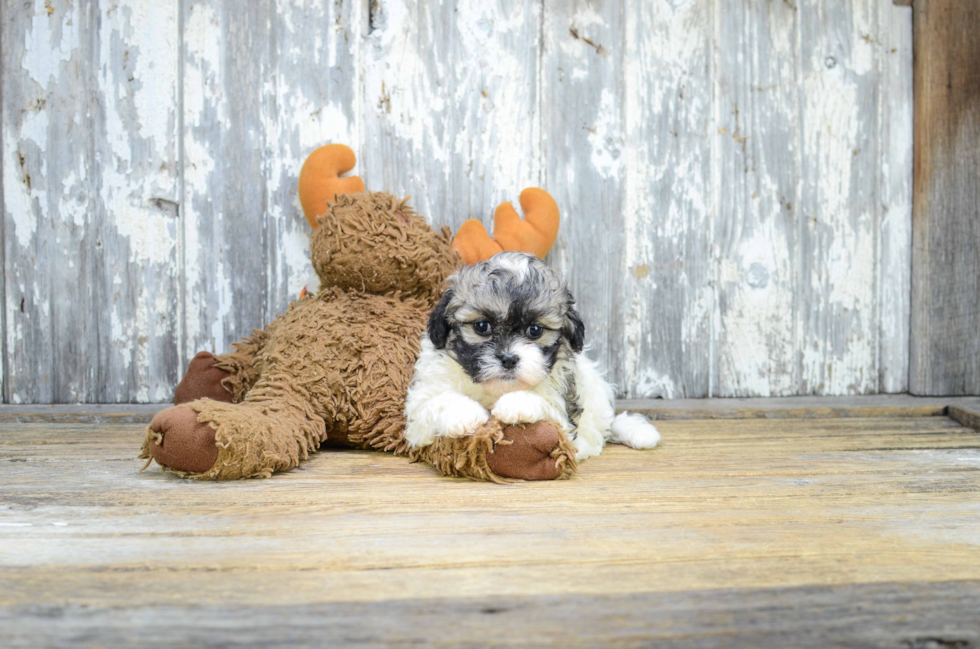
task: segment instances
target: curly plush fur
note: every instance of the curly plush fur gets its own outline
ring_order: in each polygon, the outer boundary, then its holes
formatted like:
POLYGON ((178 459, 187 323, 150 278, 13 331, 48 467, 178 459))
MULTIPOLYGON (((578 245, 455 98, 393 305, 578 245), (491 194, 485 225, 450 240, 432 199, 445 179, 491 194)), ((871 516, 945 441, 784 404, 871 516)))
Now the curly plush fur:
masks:
POLYGON ((522 435, 495 421, 471 439, 410 450, 405 438, 404 401, 429 314, 442 294, 446 279, 460 264, 446 228, 436 233, 404 201, 384 192, 340 195, 320 219, 311 244, 311 260, 321 280, 321 291, 297 301, 265 329, 235 345, 234 353, 217 356, 213 366, 227 375, 220 381, 231 393, 232 403, 202 397, 160 413, 148 427, 141 457, 155 459, 167 469, 195 479, 230 479, 265 476, 294 467, 322 444, 389 451, 429 463, 444 473, 500 482, 510 477, 566 477, 575 470, 574 451, 563 434, 522 435), (501 442, 524 449, 535 462, 545 456, 552 468, 541 473, 539 464, 526 476, 498 475, 488 458, 501 442), (211 439, 218 452, 209 469, 181 460, 182 448, 210 448, 211 439), (536 450, 544 438, 552 445, 542 451, 536 450))

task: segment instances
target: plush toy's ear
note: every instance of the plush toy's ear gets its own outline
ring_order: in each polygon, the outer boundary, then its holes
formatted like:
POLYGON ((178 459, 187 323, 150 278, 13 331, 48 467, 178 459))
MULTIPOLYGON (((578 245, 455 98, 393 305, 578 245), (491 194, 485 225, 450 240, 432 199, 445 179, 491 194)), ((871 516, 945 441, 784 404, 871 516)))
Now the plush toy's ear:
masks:
POLYGON ((573 308, 570 308, 565 318, 565 322, 562 328, 562 335, 568 340, 571 347, 574 352, 578 353, 582 352, 584 347, 585 327, 583 322, 577 311, 573 308))
POLYGON ((317 230, 317 217, 325 213, 329 203, 333 201, 337 194, 364 192, 365 188, 363 181, 357 176, 341 178, 340 175, 353 169, 356 163, 356 156, 350 148, 342 144, 331 144, 320 147, 311 153, 304 163, 300 173, 298 186, 300 201, 307 219, 313 229, 317 230))
POLYGON ((434 309, 430 316, 427 326, 427 332, 430 340, 437 349, 443 349, 447 342, 450 331, 450 326, 447 317, 447 309, 453 295, 453 291, 451 287, 444 294, 434 309))
POLYGON ((471 264, 483 261, 504 250, 526 252, 544 259, 556 240, 560 217, 557 204, 547 191, 537 188, 527 188, 520 194, 520 204, 525 215, 523 221, 509 202, 501 203, 496 209, 494 219, 494 235, 491 240, 480 222, 472 219, 463 223, 453 241, 453 248, 459 252, 465 264, 471 264))
POLYGON ((462 257, 464 264, 469 265, 488 259, 503 250, 500 244, 488 235, 485 228, 481 222, 475 219, 469 219, 462 224, 453 239, 452 246, 462 257))

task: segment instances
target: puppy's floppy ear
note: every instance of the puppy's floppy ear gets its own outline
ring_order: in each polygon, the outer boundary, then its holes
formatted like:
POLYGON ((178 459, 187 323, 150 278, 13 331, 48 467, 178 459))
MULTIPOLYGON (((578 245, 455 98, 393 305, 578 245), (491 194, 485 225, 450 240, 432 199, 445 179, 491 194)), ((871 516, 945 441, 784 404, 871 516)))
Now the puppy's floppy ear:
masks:
POLYGON ((570 306, 565 317, 565 321, 562 328, 562 335, 568 340, 572 350, 576 353, 582 352, 584 347, 585 327, 583 322, 579 314, 574 308, 570 306))
POLYGON ((447 316, 448 306, 453 296, 453 288, 448 288, 436 306, 430 316, 427 326, 427 332, 430 340, 436 348, 441 349, 445 347, 450 331, 450 327, 447 316))

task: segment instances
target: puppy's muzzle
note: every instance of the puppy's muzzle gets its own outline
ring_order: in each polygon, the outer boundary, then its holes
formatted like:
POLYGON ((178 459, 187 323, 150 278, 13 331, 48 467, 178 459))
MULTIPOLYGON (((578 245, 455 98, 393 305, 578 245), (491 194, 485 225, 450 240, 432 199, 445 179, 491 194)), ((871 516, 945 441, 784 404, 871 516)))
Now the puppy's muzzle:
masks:
POLYGON ((497 354, 497 358, 505 369, 510 370, 514 369, 517 365, 519 361, 518 355, 511 353, 501 353, 497 354))

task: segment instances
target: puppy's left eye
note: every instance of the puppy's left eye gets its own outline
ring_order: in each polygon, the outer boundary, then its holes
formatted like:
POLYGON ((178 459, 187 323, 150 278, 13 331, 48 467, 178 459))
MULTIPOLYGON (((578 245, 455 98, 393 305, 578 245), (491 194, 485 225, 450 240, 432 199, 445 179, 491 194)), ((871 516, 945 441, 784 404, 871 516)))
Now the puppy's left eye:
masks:
POLYGON ((540 338, 544 331, 543 327, 537 324, 533 324, 528 327, 527 332, 528 337, 532 339, 536 339, 540 338))
POLYGON ((491 331, 491 325, 488 321, 482 320, 484 321, 479 321, 473 324, 474 331, 478 334, 482 336, 488 335, 491 331))

